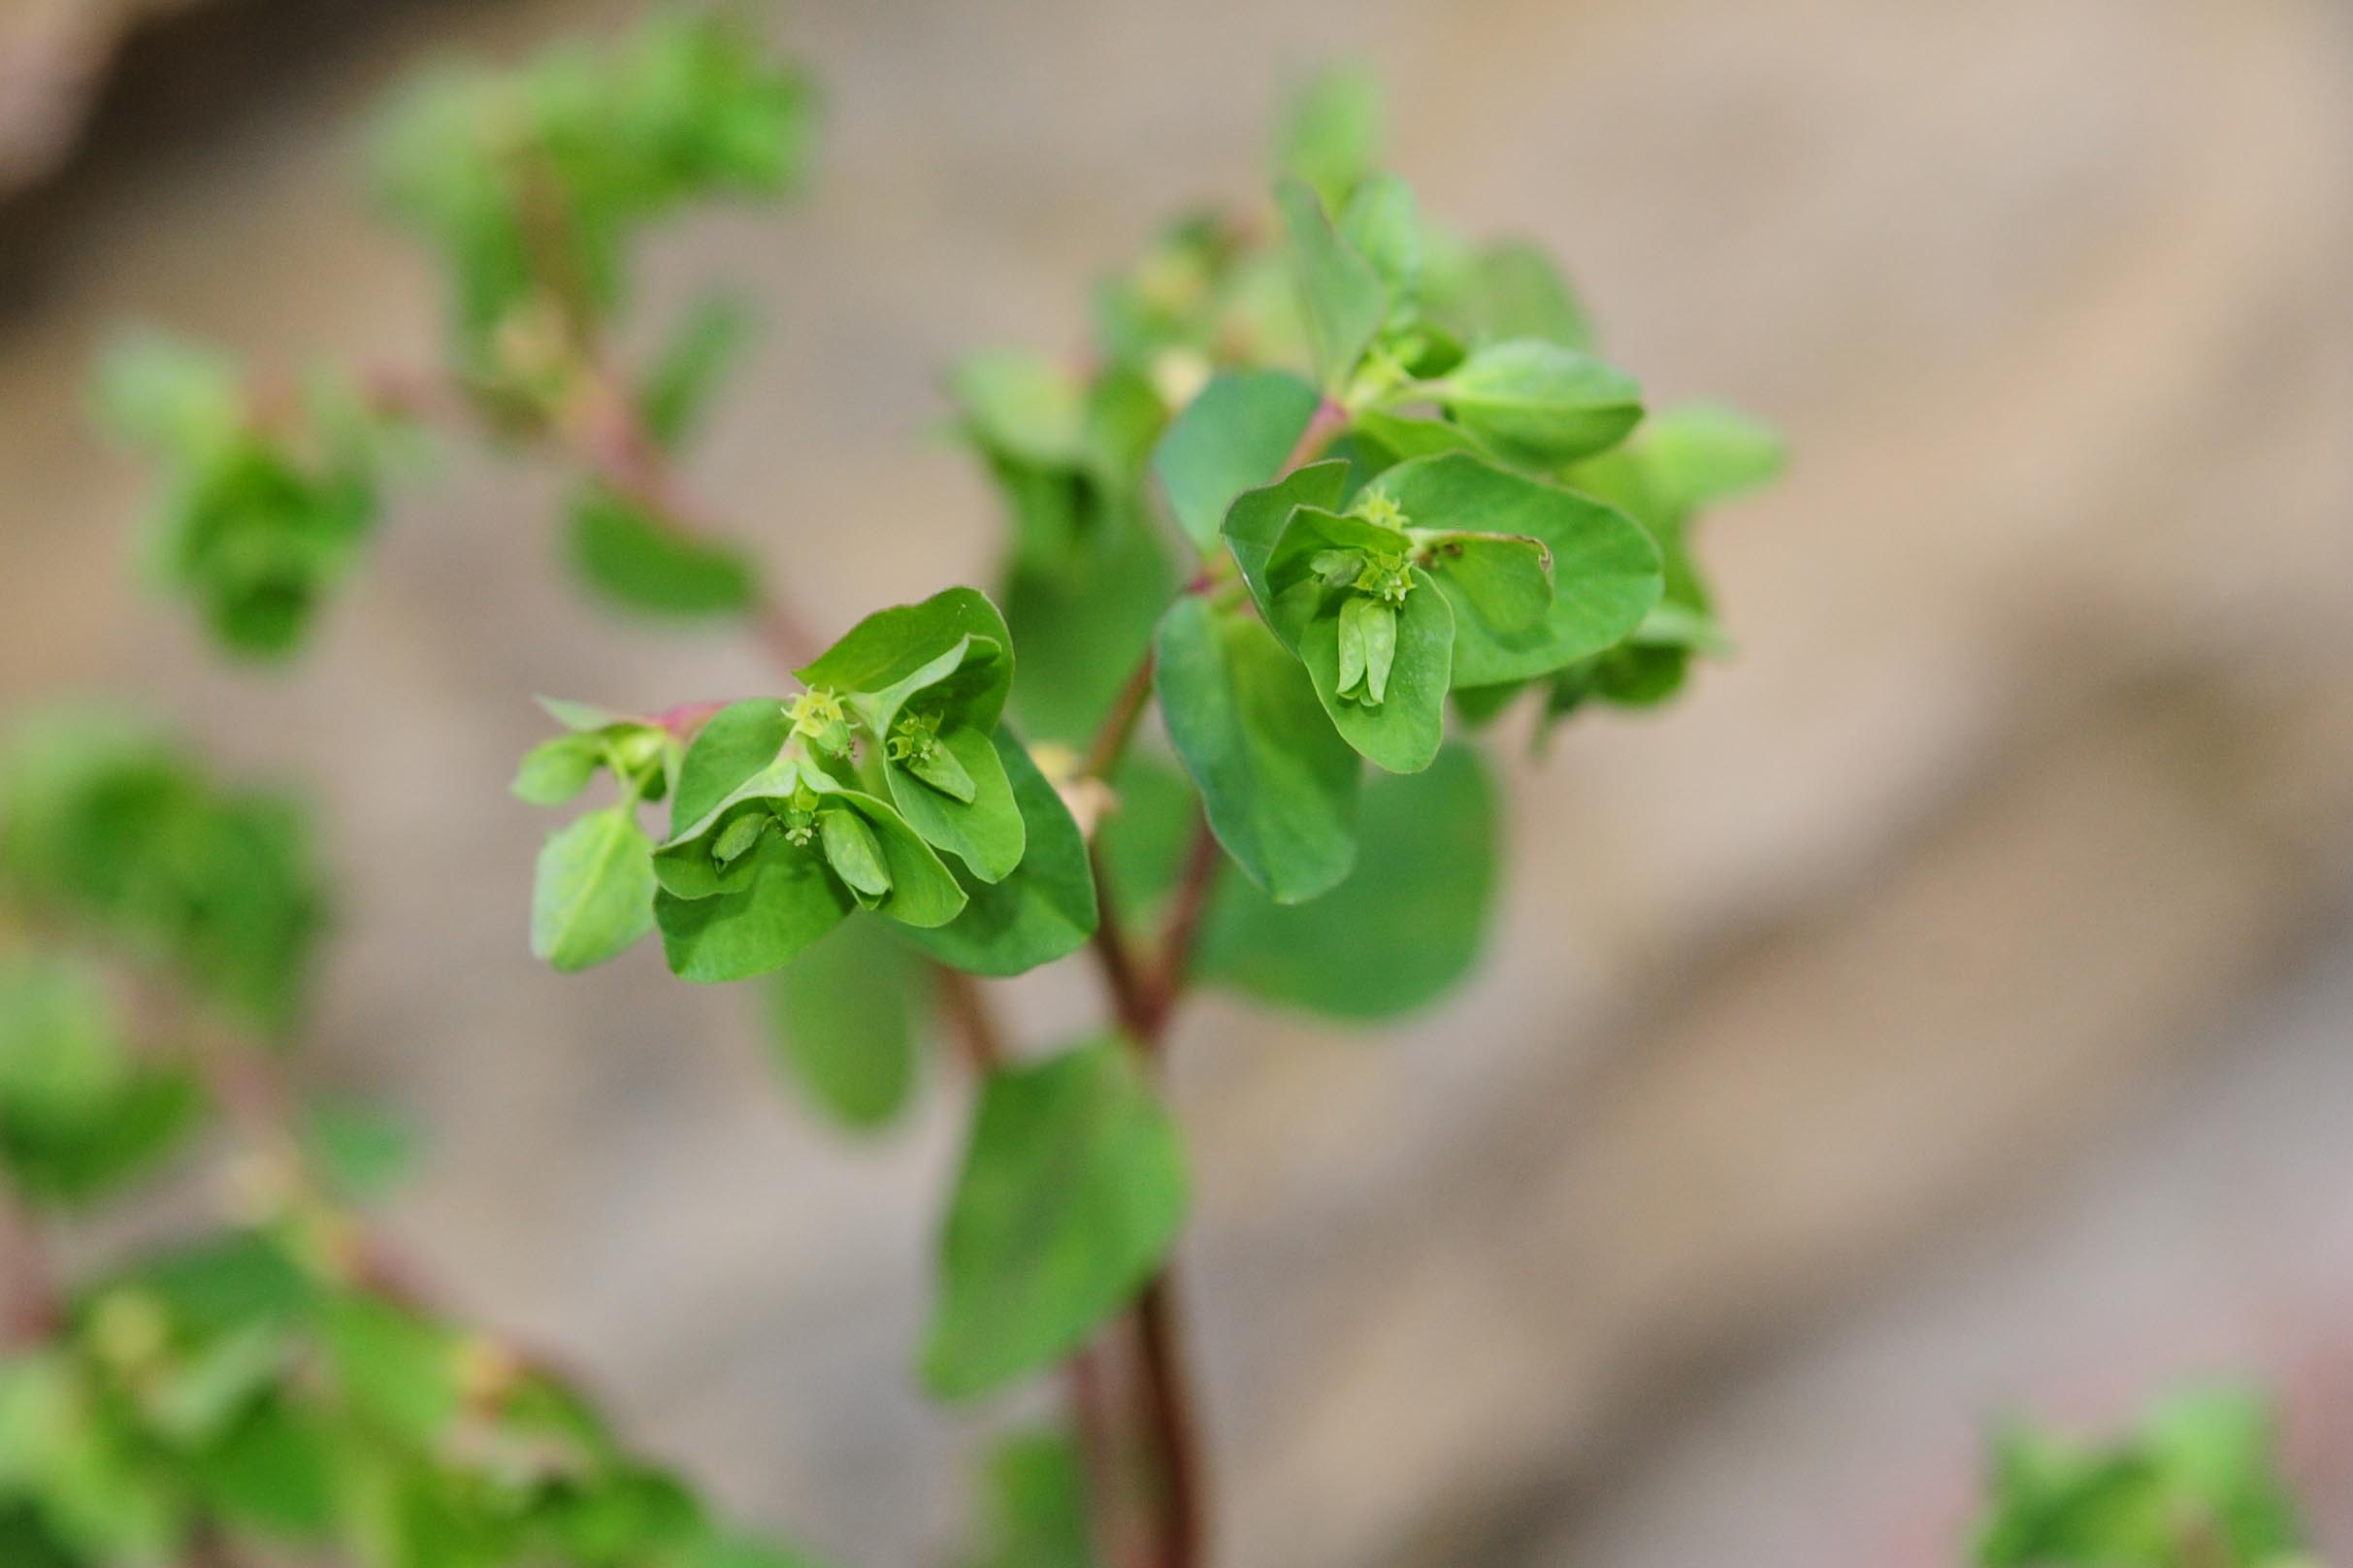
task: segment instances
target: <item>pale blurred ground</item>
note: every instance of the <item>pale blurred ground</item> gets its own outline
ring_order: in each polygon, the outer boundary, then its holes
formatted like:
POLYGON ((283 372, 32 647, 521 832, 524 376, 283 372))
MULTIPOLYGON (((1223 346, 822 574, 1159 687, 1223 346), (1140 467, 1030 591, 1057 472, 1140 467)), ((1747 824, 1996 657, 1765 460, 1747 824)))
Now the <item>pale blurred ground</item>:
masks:
MULTIPOLYGON (((2102 1421, 2178 1372, 2244 1368, 2281 1384, 2346 1551, 2353 1248, 2353 9, 2321 0, 1810 1, 804 3, 788 20, 832 104, 819 182, 790 214, 702 223, 656 258, 657 299, 715 271, 754 291, 769 325, 697 470, 827 620, 984 572, 992 529, 976 477, 927 435, 940 365, 971 345, 1077 341, 1084 280, 1127 254, 1173 203, 1250 189, 1281 75, 1336 52, 1368 57, 1397 88, 1397 164, 1452 217, 1536 233, 1567 253, 1619 357, 1664 396, 1725 395, 1786 427, 1800 456, 1782 488, 1721 518, 1707 541, 1742 654, 1661 718, 1581 722, 1543 768, 1519 767, 1505 936, 1475 991, 1378 1042, 1204 1006, 1176 1047, 1202 1212, 1186 1258, 1231 1568, 1577 1563, 1588 1568, 1853 1568, 1946 1557, 1981 1419, 2012 1400, 2102 1421)), ((401 65, 453 42, 503 50, 633 7, 519 1, 409 10, 207 131, 114 156, 48 214, 34 290, 0 320, 0 702, 80 687, 138 692, 239 763, 313 780, 348 882, 318 1070, 411 1104, 436 1129, 432 1169, 393 1223, 465 1303, 584 1364, 661 1449, 854 1564, 934 1562, 954 1533, 974 1421, 941 1421, 908 1387, 933 1209, 959 1135, 954 1086, 883 1144, 845 1149, 770 1090, 746 999, 667 984, 652 953, 571 981, 536 969, 521 941, 529 862, 544 822, 502 794, 543 690, 637 704, 759 689, 764 672, 736 642, 613 629, 550 573, 545 482, 468 457, 409 502, 311 660, 276 678, 224 671, 122 577, 139 475, 82 433, 81 369, 107 325, 136 315, 286 362, 316 353, 406 360, 436 340, 431 279, 371 224, 349 166, 351 118, 401 65)), ((1077 975, 1016 988, 1034 1040, 1083 1016, 1077 975)))

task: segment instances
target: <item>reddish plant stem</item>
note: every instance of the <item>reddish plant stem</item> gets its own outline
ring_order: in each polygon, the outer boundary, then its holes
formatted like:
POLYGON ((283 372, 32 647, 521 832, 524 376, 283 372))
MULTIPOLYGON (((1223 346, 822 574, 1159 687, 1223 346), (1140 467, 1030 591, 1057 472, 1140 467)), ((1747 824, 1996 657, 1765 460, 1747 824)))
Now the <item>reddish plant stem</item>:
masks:
POLYGON ((973 976, 944 964, 933 964, 933 976, 939 988, 941 1010, 951 1027, 951 1031, 976 1077, 981 1079, 1003 1065, 1010 1059, 1003 1034, 973 976))
POLYGON ((40 1222, 10 1193, 0 1190, 0 1351, 40 1341, 55 1329, 63 1314, 63 1294, 40 1222))
POLYGON ((1163 1269, 1149 1285, 1138 1305, 1137 1316, 1144 1400, 1158 1454, 1160 1528, 1153 1560, 1158 1568, 1196 1568, 1207 1559, 1207 1499, 1198 1431, 1192 1404, 1191 1383, 1182 1349, 1173 1267, 1163 1269))
POLYGON ((1279 478, 1317 459, 1347 425, 1352 414, 1346 406, 1327 395, 1321 400, 1299 439, 1278 472, 1279 478))
MULTIPOLYGON (((1209 1506, 1199 1434, 1183 1350, 1177 1285, 1172 1261, 1147 1285, 1136 1309, 1142 1398, 1158 1482, 1158 1530, 1142 1568, 1199 1568, 1207 1561, 1209 1506)), ((1149 1065, 1158 1066, 1164 1056, 1167 1032, 1189 980, 1195 947, 1224 856, 1205 816, 1196 829, 1148 971, 1118 924, 1104 859, 1098 851, 1092 856, 1101 915, 1093 947, 1117 1017, 1149 1065)), ((1153 664, 1149 649, 1128 679, 1091 747, 1085 776, 1100 779, 1117 767, 1152 695, 1153 664)), ((1284 475, 1317 459, 1347 425, 1351 412, 1339 401, 1324 397, 1278 472, 1284 475)), ((1206 572, 1187 591, 1205 592, 1215 585, 1206 572)))
POLYGON ((1081 777, 1100 780, 1107 777, 1123 757, 1153 693, 1155 660, 1149 645, 1120 691, 1109 714, 1100 726, 1086 757, 1081 777))

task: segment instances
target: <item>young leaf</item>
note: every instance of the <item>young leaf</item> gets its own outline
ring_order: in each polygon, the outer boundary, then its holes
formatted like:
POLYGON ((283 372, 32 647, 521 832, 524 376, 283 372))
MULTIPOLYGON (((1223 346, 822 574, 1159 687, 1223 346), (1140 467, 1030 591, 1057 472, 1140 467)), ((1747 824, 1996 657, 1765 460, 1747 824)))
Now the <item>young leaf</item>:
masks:
POLYGON ((685 534, 645 514, 641 509, 603 485, 591 485, 574 501, 568 535, 569 559, 584 584, 616 607, 652 616, 690 619, 734 616, 748 612, 758 598, 757 573, 747 554, 725 540, 685 534))
POLYGON ((1306 904, 1277 905, 1239 878, 1223 878, 1215 894, 1196 956, 1195 971, 1204 983, 1345 1020, 1381 1021, 1424 1007, 1464 980, 1475 966, 1493 918, 1500 865, 1497 795, 1476 749, 1459 744, 1445 747, 1427 770, 1412 775, 1377 774, 1368 782, 1361 809, 1356 866, 1335 890, 1306 904))
POLYGON ((1459 454, 1408 462, 1381 475, 1372 488, 1391 499, 1417 529, 1512 535, 1538 540, 1551 553, 1553 599, 1540 619, 1516 628, 1497 623, 1442 556, 1433 556, 1430 572, 1455 610, 1453 679, 1462 686, 1491 685, 1548 672, 1621 640, 1660 598, 1659 552, 1640 528, 1619 512, 1590 499, 1459 454))
POLYGON ((1615 446, 1642 420, 1641 387, 1625 373, 1586 354, 1539 340, 1517 340, 1478 350, 1444 378, 1413 390, 1432 397, 1474 436, 1506 458, 1537 468, 1554 469, 1615 446))
POLYGON ((1284 219, 1318 384, 1327 394, 1342 392, 1389 312, 1389 293, 1374 265, 1336 232, 1315 192, 1297 180, 1287 180, 1277 186, 1276 201, 1284 219))
POLYGON ((588 813, 549 836, 539 854, 535 878, 531 930, 531 952, 560 972, 573 972, 615 957, 652 929, 655 883, 651 841, 635 821, 633 803, 588 813))
POLYGON ((703 819, 751 778, 775 763, 794 728, 783 704, 771 699, 752 699, 729 704, 703 723, 683 757, 671 804, 670 832, 673 836, 703 819))
POLYGON ((968 899, 962 913, 945 925, 925 929, 894 927, 894 934, 943 964, 976 974, 1009 977, 1074 953, 1093 934, 1099 914, 1085 840, 1061 798, 1015 736, 1001 726, 991 739, 1024 819, 1027 845, 1019 866, 993 885, 963 871, 956 876, 968 899))
POLYGON ((1376 171, 1386 134, 1384 103, 1378 80, 1367 70, 1354 65, 1328 68, 1306 81, 1289 97, 1277 135, 1274 162, 1277 175, 1293 177, 1310 186, 1328 209, 1340 210, 1359 184, 1376 171))
POLYGON ((1156 686, 1170 740, 1200 790, 1212 830, 1248 875, 1279 901, 1296 901, 1322 894, 1345 876, 1356 855, 1355 813, 1361 768, 1324 715, 1307 676, 1260 621, 1218 612, 1201 596, 1187 595, 1170 606, 1157 638, 1156 686))
POLYGON ((982 882, 996 882, 1013 872, 1023 860, 1027 846, 1024 817, 987 730, 959 716, 934 730, 925 722, 936 715, 900 715, 885 741, 884 773, 893 800, 907 822, 928 842, 959 859, 982 882))
POLYGON ((1160 616, 1178 585, 1176 572, 1159 539, 1142 527, 1124 527, 1102 546, 1059 572, 1015 563, 1009 570, 1003 600, 1004 615, 1021 657, 1023 674, 1010 699, 1024 732, 1036 739, 1082 745, 1095 734, 1134 666, 1149 646, 1160 616))
POLYGON ((1304 506, 1328 511, 1337 507, 1344 494, 1349 468, 1345 462, 1334 460, 1306 465, 1272 484, 1243 493, 1230 505, 1223 526, 1229 548, 1262 615, 1273 618, 1274 590, 1265 574, 1274 550, 1294 510, 1304 506))
POLYGON ((1394 176, 1375 176, 1361 184, 1339 213, 1338 233, 1371 263, 1389 287, 1392 317, 1401 307, 1409 307, 1418 288, 1422 263, 1422 222, 1411 185, 1394 176))
POLYGON ((1283 371, 1223 372, 1209 382, 1161 436, 1153 463, 1179 525, 1204 550, 1215 543, 1229 506, 1243 491, 1269 481, 1298 441, 1320 404, 1315 387, 1283 371))
POLYGON ((888 928, 871 921, 847 921, 770 979, 767 994, 771 1041, 779 1067, 824 1111, 842 1127, 864 1131, 879 1127, 897 1116, 912 1094, 931 990, 924 962, 885 934, 888 928))
POLYGON ((603 761, 603 739, 592 734, 563 734, 539 744, 524 755, 510 788, 512 795, 527 803, 551 807, 569 802, 584 790, 603 761))
POLYGON ((1733 408, 1719 404, 1692 403, 1677 406, 1658 414, 1646 425, 1639 440, 1640 455, 1651 487, 1665 511, 1683 514, 1757 488, 1778 476, 1786 460, 1785 446, 1776 430, 1733 408))
POLYGON ((1042 1062, 991 1073, 983 1087, 970 1140, 943 1231, 939 1292, 922 1358, 923 1382, 939 1398, 965 1399, 989 1392, 1060 1360, 1128 1302, 1164 1261, 1176 1241, 1188 1198, 1179 1131, 1124 1039, 1103 1036, 1042 1062))

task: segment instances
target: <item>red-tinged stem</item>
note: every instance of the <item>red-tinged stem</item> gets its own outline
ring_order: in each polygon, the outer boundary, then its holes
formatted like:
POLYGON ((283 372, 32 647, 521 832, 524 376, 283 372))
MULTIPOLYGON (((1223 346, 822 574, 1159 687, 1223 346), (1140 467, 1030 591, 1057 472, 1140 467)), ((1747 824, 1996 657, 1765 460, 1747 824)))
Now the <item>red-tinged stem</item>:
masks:
POLYGON ((0 1351, 40 1341, 55 1329, 63 1313, 62 1291, 40 1222, 11 1194, 0 1191, 0 1351))
POLYGON ((1351 416, 1350 410, 1338 401, 1326 396, 1319 404, 1298 441, 1278 471, 1278 478, 1318 459, 1345 428, 1351 416))
POLYGON ((1081 777, 1099 780, 1107 777, 1122 758, 1153 695, 1155 661, 1149 646, 1120 690, 1111 710, 1097 730, 1082 768, 1081 777))
POLYGON ((1200 1455, 1201 1447, 1192 1404, 1191 1384, 1183 1355, 1173 1269, 1165 1268, 1150 1283, 1137 1308, 1145 1402, 1159 1458, 1160 1530, 1155 1559, 1158 1568, 1195 1568, 1207 1560, 1207 1499, 1200 1455))

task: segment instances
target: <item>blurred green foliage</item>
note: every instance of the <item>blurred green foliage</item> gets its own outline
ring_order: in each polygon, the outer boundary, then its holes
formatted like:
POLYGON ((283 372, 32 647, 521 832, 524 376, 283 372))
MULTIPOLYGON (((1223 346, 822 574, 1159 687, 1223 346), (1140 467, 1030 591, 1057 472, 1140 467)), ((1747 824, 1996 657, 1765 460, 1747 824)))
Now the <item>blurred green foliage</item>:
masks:
POLYGON ((2105 1443, 2084 1443, 2019 1423, 2004 1428, 1993 1446, 1988 1510, 1977 1530, 1977 1560, 1985 1568, 2314 1568, 2298 1511, 2279 1470, 2275 1427, 2266 1402, 2239 1388, 2217 1388, 2176 1393, 2153 1407, 2136 1430, 2105 1443))

